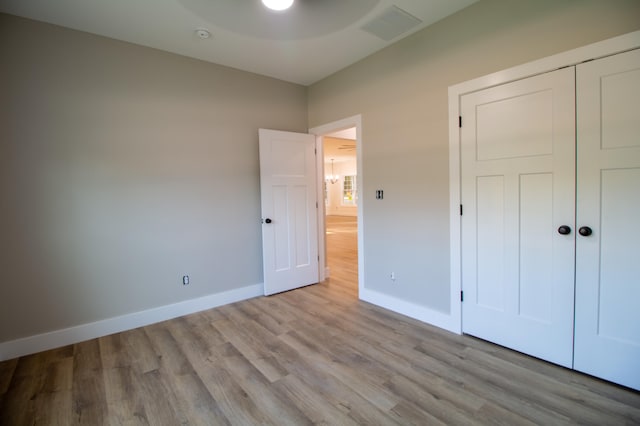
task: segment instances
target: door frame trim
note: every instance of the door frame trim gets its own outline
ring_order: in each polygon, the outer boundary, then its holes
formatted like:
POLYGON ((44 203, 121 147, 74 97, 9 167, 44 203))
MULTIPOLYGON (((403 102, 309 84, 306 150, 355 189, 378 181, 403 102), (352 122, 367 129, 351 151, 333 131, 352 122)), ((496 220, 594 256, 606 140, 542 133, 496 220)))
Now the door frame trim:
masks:
POLYGON ((462 334, 462 304, 460 295, 463 288, 461 278, 462 265, 461 252, 461 217, 460 213, 461 197, 460 131, 459 122, 461 97, 473 92, 569 66, 573 66, 586 61, 600 58, 635 49, 640 47, 640 31, 635 31, 630 33, 574 49, 480 77, 454 85, 450 86, 448 90, 449 122, 449 170, 450 204, 449 208, 450 216, 450 308, 451 326, 449 330, 462 334))
POLYGON ((318 126, 309 129, 309 133, 316 135, 316 140, 317 188, 318 216, 319 272, 319 280, 324 281, 327 277, 325 233, 325 217, 324 192, 323 186, 324 180, 324 160, 323 137, 328 134, 354 127, 356 128, 356 151, 357 173, 356 185, 358 194, 357 219, 358 281, 358 294, 360 299, 364 289, 364 231, 363 222, 364 204, 362 188, 363 184, 362 159, 362 118, 361 113, 353 116, 318 126))

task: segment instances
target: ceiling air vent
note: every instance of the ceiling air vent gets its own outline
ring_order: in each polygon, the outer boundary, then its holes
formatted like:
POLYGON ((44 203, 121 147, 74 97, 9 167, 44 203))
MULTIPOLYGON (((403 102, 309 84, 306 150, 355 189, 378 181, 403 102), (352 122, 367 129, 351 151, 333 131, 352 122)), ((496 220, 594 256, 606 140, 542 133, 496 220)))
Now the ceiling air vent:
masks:
POLYGON ((389 41, 406 32, 418 25, 422 23, 422 21, 409 13, 395 6, 391 6, 383 11, 383 12, 371 21, 361 27, 361 29, 385 41, 389 41))

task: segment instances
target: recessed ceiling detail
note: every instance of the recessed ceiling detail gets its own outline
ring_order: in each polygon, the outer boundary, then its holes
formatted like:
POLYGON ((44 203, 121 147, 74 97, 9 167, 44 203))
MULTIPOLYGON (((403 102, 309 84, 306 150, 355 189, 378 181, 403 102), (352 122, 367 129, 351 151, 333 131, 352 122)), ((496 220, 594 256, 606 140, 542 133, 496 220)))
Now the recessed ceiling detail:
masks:
POLYGON ((378 4, 380 0, 298 0, 284 13, 274 13, 265 8, 260 0, 236 0, 222 1, 200 0, 179 0, 184 7, 212 24, 237 34, 263 39, 276 40, 301 40, 324 36, 345 28, 362 18, 378 4))
POLYGON ((285 11, 268 10, 260 0, 0 0, 0 12, 20 16, 170 52, 303 85, 310 85, 435 22, 479 0, 295 0, 291 8, 285 11), (196 29, 207 29, 211 35, 209 39, 200 39, 196 29))
POLYGON ((385 10, 379 15, 371 21, 364 25, 361 29, 385 41, 389 41, 417 26, 423 22, 414 16, 394 5, 385 10))

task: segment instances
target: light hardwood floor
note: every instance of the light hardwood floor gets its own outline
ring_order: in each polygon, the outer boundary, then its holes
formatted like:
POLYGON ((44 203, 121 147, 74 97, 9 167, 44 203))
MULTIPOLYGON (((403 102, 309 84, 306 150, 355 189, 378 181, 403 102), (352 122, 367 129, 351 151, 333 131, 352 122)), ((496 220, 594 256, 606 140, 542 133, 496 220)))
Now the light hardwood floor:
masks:
POLYGON ((357 218, 346 216, 327 216, 326 224, 327 265, 330 270, 330 279, 325 283, 328 285, 335 284, 336 289, 342 290, 350 297, 358 299, 358 269, 357 236, 357 218))
POLYGON ((342 219, 330 220, 328 228, 332 277, 326 282, 278 295, 249 300, 146 327, 0 363, 0 425, 60 424, 161 425, 197 424, 278 425, 329 424, 333 425, 376 424, 457 425, 461 424, 530 425, 582 424, 605 425, 640 424, 640 394, 467 336, 455 335, 357 300, 355 231, 342 219))

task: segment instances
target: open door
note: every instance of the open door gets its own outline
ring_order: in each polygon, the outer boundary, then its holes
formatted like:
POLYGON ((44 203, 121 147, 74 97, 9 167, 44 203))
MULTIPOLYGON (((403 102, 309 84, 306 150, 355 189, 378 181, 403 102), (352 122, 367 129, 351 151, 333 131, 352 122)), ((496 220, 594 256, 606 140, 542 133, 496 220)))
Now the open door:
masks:
POLYGON ((260 170, 263 249, 264 288, 265 295, 275 294, 318 282, 318 234, 317 211, 315 139, 314 135, 263 129, 259 129, 260 170))

